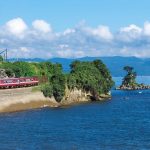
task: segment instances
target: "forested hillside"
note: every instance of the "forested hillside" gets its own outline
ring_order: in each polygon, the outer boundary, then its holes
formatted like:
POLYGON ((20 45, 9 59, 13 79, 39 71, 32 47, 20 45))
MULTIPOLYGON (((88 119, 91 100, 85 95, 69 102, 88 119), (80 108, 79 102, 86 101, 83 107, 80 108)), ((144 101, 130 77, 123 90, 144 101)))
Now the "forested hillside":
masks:
MULTIPOLYGON (((137 72, 138 75, 141 76, 150 76, 150 58, 145 58, 127 57, 123 57, 118 56, 114 57, 87 57, 75 59, 57 58, 53 58, 48 60, 39 58, 29 59, 24 59, 22 58, 17 60, 20 60, 30 62, 40 62, 49 61, 55 63, 61 63, 65 72, 69 72, 70 71, 70 67, 69 66, 74 60, 85 61, 92 61, 96 59, 101 59, 106 65, 110 71, 113 77, 114 76, 124 76, 125 74, 125 72, 121 69, 125 66, 133 66, 137 72)), ((10 59, 10 61, 16 61, 16 59, 10 59)))

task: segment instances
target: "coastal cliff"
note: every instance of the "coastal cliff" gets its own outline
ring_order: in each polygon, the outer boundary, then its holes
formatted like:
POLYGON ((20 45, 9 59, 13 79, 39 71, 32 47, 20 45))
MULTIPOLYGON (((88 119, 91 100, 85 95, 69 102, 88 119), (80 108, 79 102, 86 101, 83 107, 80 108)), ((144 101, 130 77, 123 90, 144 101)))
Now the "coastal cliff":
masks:
MULTIPOLYGON (((48 98, 50 97, 45 97, 41 91, 34 91, 36 92, 31 91, 35 88, 28 87, 30 88, 26 88, 12 89, 0 90, 0 96, 1 94, 0 103, 0 112, 10 112, 26 110, 38 108, 51 107, 51 108, 60 107, 65 105, 69 105, 78 103, 91 101, 91 95, 90 93, 82 92, 82 90, 75 89, 70 91, 71 90, 67 89, 66 88, 65 95, 60 103, 57 102, 54 97, 48 98)), ((110 98, 110 95, 104 95, 98 100, 104 100, 110 98)))
MULTIPOLYGON (((83 91, 80 89, 75 88, 71 90, 70 91, 67 87, 65 91, 65 95, 64 97, 60 103, 61 105, 65 105, 77 103, 86 102, 95 100, 93 96, 90 92, 83 91)), ((106 100, 111 98, 111 94, 109 93, 107 94, 102 94, 100 95, 98 100, 96 101, 101 101, 106 100)))

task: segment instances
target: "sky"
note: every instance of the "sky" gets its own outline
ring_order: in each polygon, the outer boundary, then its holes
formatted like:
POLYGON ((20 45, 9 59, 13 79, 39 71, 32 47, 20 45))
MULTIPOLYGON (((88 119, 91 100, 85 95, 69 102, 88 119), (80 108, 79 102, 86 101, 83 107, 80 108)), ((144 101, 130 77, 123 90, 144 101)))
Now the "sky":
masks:
POLYGON ((0 49, 8 48, 9 53, 9 57, 18 57, 33 58, 37 57, 44 58, 60 57, 67 58, 74 58, 88 56, 133 56, 145 58, 146 57, 150 57, 150 2, 149 0, 82 0, 0 0, 0 49))

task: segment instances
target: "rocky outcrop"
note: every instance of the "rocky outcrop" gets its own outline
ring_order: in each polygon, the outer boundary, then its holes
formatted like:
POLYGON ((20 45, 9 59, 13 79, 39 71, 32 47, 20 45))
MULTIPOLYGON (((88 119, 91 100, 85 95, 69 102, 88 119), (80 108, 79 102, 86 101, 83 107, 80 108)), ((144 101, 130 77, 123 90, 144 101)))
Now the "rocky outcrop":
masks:
MULTIPOLYGON (((77 103, 84 102, 93 101, 94 99, 93 95, 89 92, 83 91, 80 89, 75 88, 71 90, 70 90, 67 88, 66 87, 65 95, 61 102, 60 101, 60 105, 65 105, 77 103)), ((103 94, 99 95, 99 99, 97 99, 101 101, 102 100, 109 99, 111 97, 110 93, 106 94, 103 94)))
POLYGON ((150 89, 150 85, 138 84, 134 86, 126 85, 122 85, 116 88, 116 90, 139 90, 150 89))
POLYGON ((64 98, 62 100, 60 103, 63 104, 69 104, 79 102, 83 102, 88 101, 91 99, 89 98, 91 94, 89 93, 84 92, 81 90, 79 90, 76 88, 72 90, 66 89, 64 98))
POLYGON ((9 77, 7 75, 5 69, 0 69, 0 79, 7 78, 9 77))

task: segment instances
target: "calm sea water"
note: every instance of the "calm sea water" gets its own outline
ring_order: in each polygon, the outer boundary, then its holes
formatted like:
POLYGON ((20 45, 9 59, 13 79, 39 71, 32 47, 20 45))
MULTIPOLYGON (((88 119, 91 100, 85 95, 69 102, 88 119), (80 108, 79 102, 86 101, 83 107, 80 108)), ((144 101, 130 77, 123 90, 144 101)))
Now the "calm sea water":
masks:
MULTIPOLYGON (((97 102, 78 105, 66 108, 62 108, 48 109, 49 108, 14 113, 0 114, 0 150, 149 150, 150 148, 150 90, 138 91, 118 91, 112 90, 112 100, 104 102, 97 102)), ((145 83, 150 83, 150 77, 139 77, 138 80, 145 83)), ((115 82, 119 85, 121 78, 114 78, 118 82, 115 82)))

